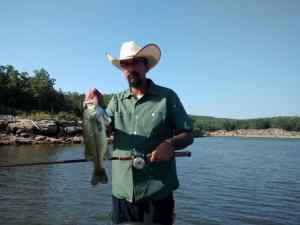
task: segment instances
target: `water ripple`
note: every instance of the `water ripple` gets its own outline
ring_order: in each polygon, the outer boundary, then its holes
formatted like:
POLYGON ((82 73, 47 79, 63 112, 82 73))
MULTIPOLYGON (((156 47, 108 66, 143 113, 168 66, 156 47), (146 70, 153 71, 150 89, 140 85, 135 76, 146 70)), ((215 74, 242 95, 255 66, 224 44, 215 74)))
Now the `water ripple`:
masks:
MULTIPOLYGON (((176 204, 176 225, 247 225, 300 225, 300 166, 298 162, 300 157, 300 141, 268 139, 211 138, 197 139, 189 149, 193 152, 193 158, 177 160, 178 172, 181 187, 175 192, 176 204)), ((0 224, 13 225, 108 225, 111 208, 111 184, 91 187, 90 180, 92 165, 86 162, 85 164, 61 165, 45 167, 31 167, 0 170, 0 224)), ((63 147, 39 150, 24 146, 20 149, 8 148, 0 148, 0 158, 9 161, 16 159, 20 161, 64 159, 79 158, 83 156, 82 146, 63 147)), ((111 173, 109 165, 107 172, 111 173)))

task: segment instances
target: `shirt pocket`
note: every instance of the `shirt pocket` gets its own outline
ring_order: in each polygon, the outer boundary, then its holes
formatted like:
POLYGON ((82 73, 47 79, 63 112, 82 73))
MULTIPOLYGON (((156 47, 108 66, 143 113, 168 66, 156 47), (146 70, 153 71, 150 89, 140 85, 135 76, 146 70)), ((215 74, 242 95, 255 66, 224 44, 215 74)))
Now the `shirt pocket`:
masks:
POLYGON ((145 121, 145 128, 149 128, 147 129, 145 129, 147 138, 148 137, 159 136, 163 135, 166 127, 165 121, 166 117, 164 113, 162 112, 152 112, 145 121))
POLYGON ((127 113, 120 112, 116 112, 114 116, 114 148, 117 149, 130 150, 131 146, 131 136, 130 131, 132 126, 131 115, 127 113))
POLYGON ((122 112, 116 112, 114 116, 114 124, 116 129, 120 129, 125 126, 123 124, 124 122, 124 117, 122 112))
POLYGON ((131 119, 132 115, 130 113, 120 112, 116 112, 114 116, 114 123, 115 129, 122 130, 120 131, 128 132, 131 128, 131 119))

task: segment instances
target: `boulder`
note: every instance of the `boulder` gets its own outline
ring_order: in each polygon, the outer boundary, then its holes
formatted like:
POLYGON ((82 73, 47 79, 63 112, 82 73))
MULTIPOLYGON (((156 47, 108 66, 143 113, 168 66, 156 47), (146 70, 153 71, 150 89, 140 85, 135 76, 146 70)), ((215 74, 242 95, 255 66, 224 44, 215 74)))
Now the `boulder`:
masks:
POLYGON ((74 135, 78 134, 82 132, 82 128, 78 126, 67 126, 69 127, 65 127, 64 130, 65 134, 68 135, 74 135))
POLYGON ((33 123, 32 124, 31 120, 24 119, 20 119, 15 122, 8 123, 7 128, 7 129, 13 133, 16 133, 18 130, 18 133, 24 132, 31 133, 35 129, 33 123))
POLYGON ((80 136, 76 136, 72 138, 72 142, 78 144, 83 143, 83 137, 80 136))
POLYGON ((67 137, 69 138, 64 138, 64 143, 72 143, 72 137, 67 137))
POLYGON ((6 130, 8 125, 8 121, 4 120, 0 120, 0 131, 5 131, 6 130))
POLYGON ((15 143, 15 137, 11 135, 5 134, 0 134, 0 145, 4 145, 13 144, 15 143))
POLYGON ((63 142, 63 139, 48 137, 47 136, 46 141, 47 143, 54 144, 58 144, 63 142))
POLYGON ((37 129, 39 134, 49 135, 53 135, 57 134, 58 130, 58 127, 56 121, 52 120, 40 120, 42 121, 35 122, 37 129))
POLYGON ((59 122, 59 126, 66 127, 68 127, 77 126, 77 122, 76 121, 72 121, 62 120, 60 121, 59 122))
POLYGON ((42 141, 46 139, 48 137, 41 135, 39 135, 35 137, 34 140, 37 141, 42 141))
POLYGON ((33 142, 34 141, 30 138, 16 137, 15 142, 17 144, 32 144, 33 142))
POLYGON ((29 138, 31 135, 27 133, 23 132, 24 133, 20 133, 19 136, 25 138, 29 138))

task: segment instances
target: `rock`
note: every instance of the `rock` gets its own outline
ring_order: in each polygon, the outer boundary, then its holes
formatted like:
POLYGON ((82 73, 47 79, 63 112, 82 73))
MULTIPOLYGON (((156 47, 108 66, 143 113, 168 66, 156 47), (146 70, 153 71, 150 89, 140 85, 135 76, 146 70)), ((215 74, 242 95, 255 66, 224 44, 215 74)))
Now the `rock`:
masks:
POLYGON ((64 138, 64 143, 69 144, 67 143, 72 143, 72 138, 70 137, 66 138, 64 138))
POLYGON ((31 120, 21 119, 22 120, 18 120, 15 122, 8 123, 7 128, 10 131, 14 133, 16 133, 18 130, 18 133, 25 132, 32 133, 33 129, 34 131, 34 126, 31 120))
POLYGON ((63 127, 59 126, 58 131, 59 132, 55 135, 58 137, 64 137, 65 136, 65 132, 63 127))
POLYGON ((48 137, 45 136, 39 135, 35 137, 34 140, 37 141, 42 141, 46 139, 48 137))
POLYGON ((68 126, 70 127, 65 127, 64 130, 65 134, 70 135, 74 135, 78 134, 82 132, 82 128, 78 126, 68 126))
POLYGON ((9 140, 0 140, 0 145, 8 145, 13 144, 16 142, 12 142, 9 140))
POLYGON ((208 132, 208 136, 231 136, 250 137, 257 137, 276 138, 300 138, 300 132, 294 131, 287 131, 282 129, 276 128, 270 128, 268 129, 242 129, 230 131, 223 130, 211 131, 208 132))
POLYGON ((15 137, 11 135, 4 134, 0 134, 0 145, 4 145, 13 144, 15 143, 15 137))
POLYGON ((30 134, 26 133, 20 133, 19 136, 25 138, 29 138, 30 136, 30 134))
POLYGON ((7 114, 0 114, 0 120, 6 121, 9 122, 15 122, 16 118, 15 116, 7 114))
POLYGON ((17 137, 15 140, 15 143, 18 144, 32 144, 33 142, 34 141, 30 138, 17 137))
POLYGON ((25 130, 23 129, 17 129, 15 133, 18 135, 19 135, 25 130))
POLYGON ((76 121, 72 121, 62 120, 63 121, 59 121, 59 125, 63 127, 66 127, 77 126, 77 122, 76 121))
POLYGON ((75 143, 77 143, 78 144, 83 142, 83 137, 79 136, 76 136, 72 138, 72 142, 75 143))
POLYGON ((0 131, 2 131, 6 130, 8 125, 8 121, 4 120, 0 120, 0 131))
POLYGON ((54 144, 62 143, 63 141, 63 139, 55 138, 47 137, 46 140, 47 143, 54 144))
POLYGON ((31 143, 34 144, 45 144, 45 142, 43 141, 37 141, 35 140, 31 143))
POLYGON ((40 120, 42 121, 35 122, 38 128, 38 133, 46 135, 53 135, 57 134, 58 130, 58 127, 56 121, 52 120, 40 120))

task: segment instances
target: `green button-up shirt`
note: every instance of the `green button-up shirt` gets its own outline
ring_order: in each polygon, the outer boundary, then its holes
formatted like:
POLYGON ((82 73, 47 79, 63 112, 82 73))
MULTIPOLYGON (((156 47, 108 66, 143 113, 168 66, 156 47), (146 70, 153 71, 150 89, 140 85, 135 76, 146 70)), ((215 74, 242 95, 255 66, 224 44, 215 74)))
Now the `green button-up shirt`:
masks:
MULTIPOLYGON (((113 96, 107 108, 108 115, 112 118, 114 138, 114 147, 113 156, 131 156, 135 153, 147 154, 151 152, 162 142, 166 139, 172 137, 175 130, 190 131, 192 128, 191 122, 184 108, 175 92, 170 89, 156 85, 152 81, 148 79, 148 88, 144 96, 139 99, 132 94, 129 89, 113 96)), ((144 199, 161 199, 177 188, 179 184, 177 177, 175 160, 171 160, 166 162, 160 162, 150 163, 140 170, 133 167, 131 160, 114 160, 112 163, 112 192, 115 197, 132 202, 144 199)))

